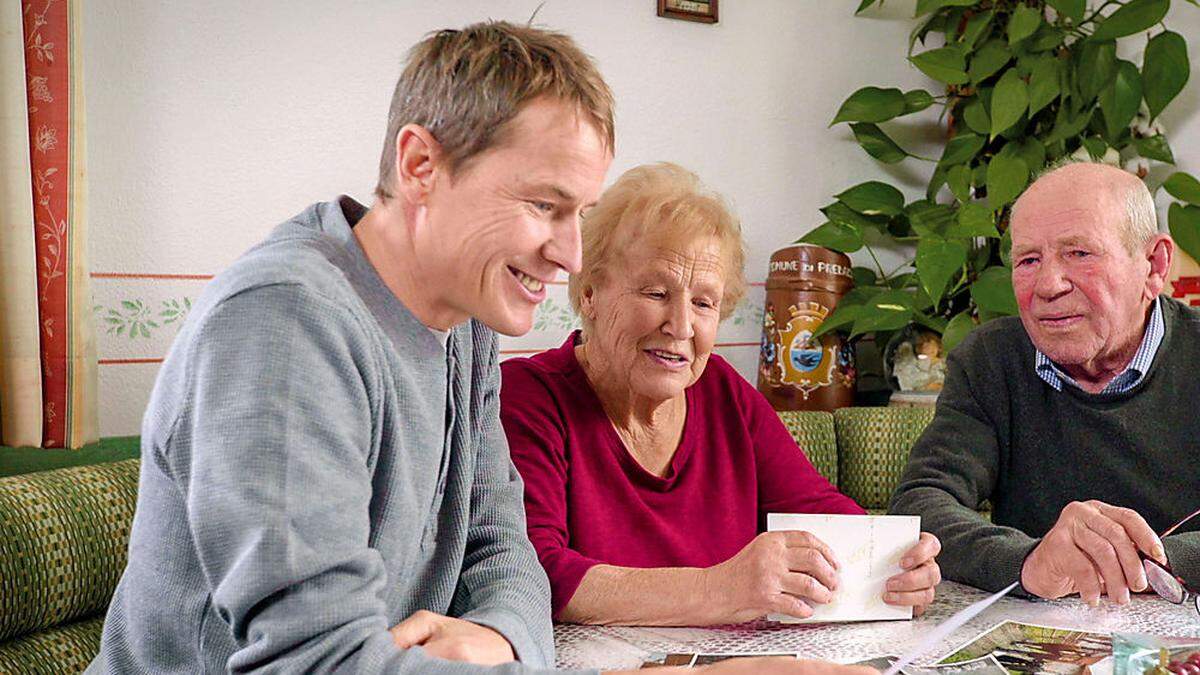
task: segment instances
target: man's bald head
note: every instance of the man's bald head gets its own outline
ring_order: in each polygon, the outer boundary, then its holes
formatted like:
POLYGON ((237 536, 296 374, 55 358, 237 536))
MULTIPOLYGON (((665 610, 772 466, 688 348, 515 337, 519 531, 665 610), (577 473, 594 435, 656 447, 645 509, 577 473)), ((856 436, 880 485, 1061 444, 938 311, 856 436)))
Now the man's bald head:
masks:
POLYGON ((1047 195, 1074 195, 1082 199, 1095 200, 1110 214, 1120 214, 1121 230, 1119 234, 1128 251, 1133 254, 1140 252, 1158 232, 1156 213, 1153 198, 1143 181, 1133 174, 1108 164, 1081 161, 1069 163, 1052 168, 1038 177, 1013 206, 1012 220, 1017 220, 1019 209, 1031 202, 1039 201, 1047 195))

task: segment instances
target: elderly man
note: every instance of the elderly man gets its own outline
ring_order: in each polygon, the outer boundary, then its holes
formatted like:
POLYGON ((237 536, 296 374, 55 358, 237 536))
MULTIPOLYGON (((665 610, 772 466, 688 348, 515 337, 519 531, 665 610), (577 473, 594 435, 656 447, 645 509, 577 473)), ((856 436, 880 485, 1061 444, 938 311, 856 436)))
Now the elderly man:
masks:
POLYGON ((950 355, 946 381, 933 421, 916 444, 891 506, 893 512, 922 515, 924 527, 943 540, 941 565, 946 577, 993 591, 1019 580, 1027 593, 1050 599, 1076 594, 1095 605, 1102 594, 1121 604, 1148 585, 1140 553, 1167 564, 1191 586, 1200 585, 1200 535, 1193 520, 1183 533, 1161 538, 1156 534, 1200 507, 1200 481, 1195 452, 1200 434, 1200 417, 1192 407, 1200 397, 1200 312, 1161 295, 1173 253, 1173 240, 1157 231, 1153 200, 1142 181, 1112 166, 1078 162, 1062 166, 1038 179, 1015 203, 1011 220, 1013 283, 1021 318, 997 319, 978 328, 950 355), (992 523, 975 511, 986 501, 992 505, 992 523))

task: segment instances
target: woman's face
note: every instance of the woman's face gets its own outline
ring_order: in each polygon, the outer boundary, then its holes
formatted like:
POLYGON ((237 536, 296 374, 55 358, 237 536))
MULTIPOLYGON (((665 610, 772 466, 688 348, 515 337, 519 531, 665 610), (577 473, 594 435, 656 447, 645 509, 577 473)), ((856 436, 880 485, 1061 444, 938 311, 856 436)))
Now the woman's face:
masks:
POLYGON ((656 403, 678 397, 701 376, 713 347, 720 319, 726 272, 720 242, 714 237, 704 237, 679 250, 641 249, 635 241, 602 274, 596 286, 584 290, 581 308, 592 324, 586 348, 592 374, 601 390, 627 389, 632 396, 656 403))

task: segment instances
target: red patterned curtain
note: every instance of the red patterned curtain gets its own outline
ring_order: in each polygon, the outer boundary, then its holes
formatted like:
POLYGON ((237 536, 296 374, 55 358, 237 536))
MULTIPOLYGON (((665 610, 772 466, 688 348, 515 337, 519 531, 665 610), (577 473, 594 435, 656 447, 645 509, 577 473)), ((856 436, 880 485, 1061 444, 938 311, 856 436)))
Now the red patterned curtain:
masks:
POLYGON ((72 0, 24 0, 19 3, 5 3, 0 18, 0 125, 0 165, 5 171, 0 183, 0 278, 0 388, 0 434, 4 445, 33 445, 75 448, 98 438, 95 345, 87 261, 83 104, 79 4, 72 0))

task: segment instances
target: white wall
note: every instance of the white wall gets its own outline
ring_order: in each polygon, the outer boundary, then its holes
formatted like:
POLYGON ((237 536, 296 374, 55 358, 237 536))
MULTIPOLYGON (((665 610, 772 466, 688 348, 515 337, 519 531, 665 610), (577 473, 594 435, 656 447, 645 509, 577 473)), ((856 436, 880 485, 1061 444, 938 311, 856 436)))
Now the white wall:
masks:
MULTIPOLYGON (((93 281, 100 337, 101 430, 103 435, 136 434, 153 379, 179 323, 165 323, 167 302, 197 297, 208 275, 219 272, 278 223, 311 203, 345 192, 367 201, 371 193, 390 94, 406 49, 430 30, 492 18, 526 22, 541 0, 206 1, 112 0, 84 3, 84 28, 93 281), (116 315, 154 320, 133 337, 103 319, 116 315), (143 275, 194 275, 200 278, 147 278, 143 275)), ((896 0, 855 19, 851 0, 724 0, 717 26, 656 18, 654 0, 546 0, 536 23, 567 32, 597 59, 618 100, 617 153, 609 179, 639 163, 669 159, 691 168, 732 201, 743 222, 750 251, 746 276, 761 283, 770 253, 823 221, 817 209, 850 184, 890 175, 917 197, 930 169, 916 162, 884 169, 858 149, 845 126, 825 128, 842 100, 859 86, 935 86, 903 61, 914 2, 896 0)), ((722 329, 720 352, 752 378, 763 290, 759 285, 722 329)), ((1186 169, 1200 171, 1200 86, 1193 82, 1166 117, 1175 156, 1186 169)), ((569 322, 560 285, 530 335, 502 343, 506 350, 531 350, 560 345, 569 322)), ((1189 38, 1193 62, 1200 60, 1200 10, 1178 1, 1166 23, 1189 38)), ((934 107, 896 138, 918 150, 936 132, 934 107)))

